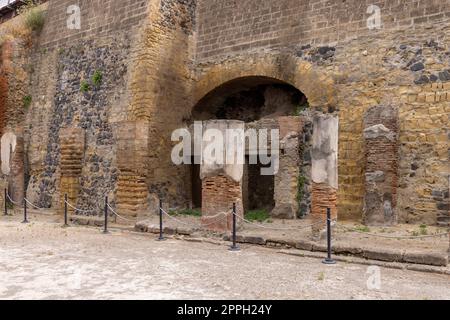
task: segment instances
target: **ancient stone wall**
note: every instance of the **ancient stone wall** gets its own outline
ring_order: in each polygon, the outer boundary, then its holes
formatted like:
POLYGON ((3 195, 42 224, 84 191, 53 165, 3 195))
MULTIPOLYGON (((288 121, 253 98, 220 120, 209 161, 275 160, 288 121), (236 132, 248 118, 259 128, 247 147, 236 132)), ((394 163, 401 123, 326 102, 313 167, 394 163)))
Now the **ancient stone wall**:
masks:
POLYGON ((30 182, 28 186, 28 197, 39 206, 50 207, 60 193, 58 179, 61 174, 59 130, 64 126, 70 126, 82 129, 86 132, 83 153, 83 166, 80 175, 76 207, 87 209, 98 208, 98 204, 102 203, 105 195, 110 195, 113 202, 118 173, 115 163, 115 139, 112 128, 113 124, 126 118, 128 103, 126 90, 132 43, 136 33, 130 30, 139 30, 138 26, 147 16, 147 1, 80 1, 76 3, 81 9, 81 29, 71 29, 66 26, 70 17, 69 6, 75 4, 70 1, 49 1, 48 6, 46 23, 40 36, 38 48, 33 52, 33 59, 36 63, 31 82, 33 101, 27 121, 30 167, 30 182))
MULTIPOLYGON (((199 0, 197 56, 200 60, 233 54, 242 54, 264 48, 282 48, 307 45, 320 46, 344 41, 350 38, 359 37, 372 33, 367 27, 368 9, 370 2, 355 0, 342 1, 338 0, 327 1, 321 0, 286 0, 270 1, 248 0, 233 1, 211 0, 199 0)), ((400 27, 412 27, 429 23, 436 23, 450 16, 450 5, 447 1, 431 0, 426 1, 412 0, 403 0, 397 1, 381 0, 374 3, 382 9, 382 16, 383 30, 387 30, 400 27)))
MULTIPOLYGON (((369 3, 356 0, 284 0, 270 1, 248 0, 233 1, 211 0, 111 0, 77 1, 81 8, 81 30, 67 29, 68 6, 74 4, 71 0, 48 1, 47 20, 41 35, 34 35, 31 48, 25 38, 13 36, 3 43, 0 76, 0 123, 5 127, 23 126, 29 179, 27 197, 40 206, 51 206, 57 193, 60 170, 59 127, 69 125, 86 130, 85 154, 77 206, 85 208, 97 206, 108 193, 114 203, 120 173, 117 164, 117 140, 113 128, 116 123, 141 120, 148 124, 148 171, 138 188, 162 199, 172 207, 186 206, 190 199, 189 175, 186 166, 173 166, 170 155, 173 144, 170 140, 171 131, 186 126, 194 107, 205 95, 227 82, 244 77, 265 77, 293 86, 305 94, 312 112, 339 115, 339 187, 336 194, 339 218, 361 220, 365 193, 365 171, 364 114, 373 105, 390 105, 399 110, 399 156, 397 210, 399 222, 448 225, 448 188, 449 184, 448 123, 450 87, 450 5, 449 1, 381 0, 376 3, 380 8, 382 28, 370 30, 367 25, 369 3), (22 107, 27 94, 33 99, 27 111, 22 107), (100 83, 92 81, 102 75, 100 83)), ((334 193, 316 184, 317 193, 331 194, 319 207, 334 199, 334 193)), ((2 37, 6 25, 2 23, 0 31, 2 37)))
POLYGON ((175 166, 171 160, 171 152, 175 143, 170 140, 173 131, 186 126, 186 121, 189 117, 191 100, 190 90, 191 86, 191 55, 195 22, 194 15, 197 1, 191 0, 160 0, 149 2, 150 7, 149 22, 143 29, 134 49, 133 58, 134 63, 131 72, 129 88, 130 95, 129 116, 132 121, 146 121, 149 125, 149 135, 148 148, 149 154, 148 173, 146 177, 146 182, 151 197, 157 197, 172 207, 186 207, 190 201, 189 175, 187 166, 175 166))
POLYGON ((312 109, 339 113, 339 186, 337 198, 340 219, 361 219, 365 192, 365 164, 363 130, 363 114, 371 107, 378 104, 391 105, 398 108, 400 125, 398 210, 399 222, 421 222, 446 224, 448 220, 447 197, 449 168, 448 164, 448 116, 447 87, 450 80, 449 45, 450 3, 440 1, 379 1, 382 29, 367 29, 368 4, 360 1, 251 1, 227 2, 199 1, 197 56, 197 83, 193 95, 202 96, 213 88, 234 78, 258 75, 272 77, 292 84, 306 95, 312 109))

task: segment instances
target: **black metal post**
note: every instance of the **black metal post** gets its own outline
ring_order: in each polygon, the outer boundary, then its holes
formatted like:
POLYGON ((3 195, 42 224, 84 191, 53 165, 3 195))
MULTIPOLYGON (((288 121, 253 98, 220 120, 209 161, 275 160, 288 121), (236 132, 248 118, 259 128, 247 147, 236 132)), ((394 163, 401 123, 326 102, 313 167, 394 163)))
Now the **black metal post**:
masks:
POLYGON ((106 234, 108 234, 109 233, 108 228, 108 196, 105 197, 104 215, 104 229, 103 233, 106 234))
POLYGON ((24 219, 22 223, 27 224, 25 223, 29 223, 28 219, 27 218, 27 203, 25 197, 23 201, 24 209, 24 219))
POLYGON ((233 203, 233 221, 232 240, 232 245, 229 250, 232 251, 240 251, 240 249, 236 242, 237 242, 237 224, 236 207, 236 203, 233 203))
POLYGON ((325 264, 330 264, 328 265, 336 264, 336 261, 331 258, 331 214, 331 209, 329 208, 327 208, 327 249, 328 247, 327 254, 327 258, 322 262, 325 264))
POLYGON ((157 241, 164 241, 165 239, 163 235, 163 210, 162 206, 163 204, 161 199, 159 202, 159 218, 160 228, 159 239, 158 237, 157 241))
POLYGON ((8 199, 7 195, 7 190, 5 187, 4 192, 4 216, 8 216, 8 205, 7 207, 8 199))
POLYGON ((64 226, 62 227, 66 227, 70 226, 68 224, 68 197, 66 193, 64 196, 64 226))

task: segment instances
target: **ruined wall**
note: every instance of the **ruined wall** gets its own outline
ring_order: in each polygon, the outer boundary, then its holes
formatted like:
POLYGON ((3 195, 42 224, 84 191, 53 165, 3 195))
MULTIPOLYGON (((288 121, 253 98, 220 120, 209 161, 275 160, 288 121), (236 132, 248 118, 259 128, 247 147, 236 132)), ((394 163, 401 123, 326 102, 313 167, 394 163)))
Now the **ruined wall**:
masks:
POLYGON ((382 29, 367 29, 368 4, 360 1, 303 1, 299 0, 263 1, 246 0, 234 2, 199 0, 198 19, 198 40, 196 49, 198 82, 194 94, 201 95, 212 87, 235 77, 263 75, 286 81, 302 91, 307 97, 312 109, 339 113, 339 188, 337 192, 339 218, 344 219, 361 219, 365 189, 365 166, 363 128, 363 115, 369 108, 379 104, 391 105, 399 109, 399 122, 400 126, 398 212, 400 222, 420 223, 420 222, 448 224, 448 156, 448 89, 450 64, 449 57, 450 3, 446 1, 379 1, 375 4, 381 8, 382 29))
POLYGON ((157 0, 149 1, 150 7, 149 22, 143 29, 134 50, 134 59, 135 63, 132 70, 129 89, 130 97, 129 114, 130 120, 147 122, 149 139, 148 144, 148 172, 146 176, 146 183, 151 197, 161 199, 171 207, 186 207, 190 201, 188 168, 184 166, 175 166, 171 160, 171 151, 175 143, 171 141, 171 134, 175 130, 186 126, 186 121, 189 117, 191 77, 191 56, 195 16, 196 0, 157 0))
MULTIPOLYGON (((207 94, 228 81, 243 77, 265 76, 290 84, 306 95, 312 112, 339 115, 339 188, 337 192, 339 218, 361 219, 365 189, 365 164, 363 130, 363 114, 375 105, 391 105, 399 110, 399 174, 397 210, 400 222, 448 224, 448 177, 450 173, 448 163, 450 76, 450 5, 448 1, 378 0, 383 24, 381 30, 368 30, 368 3, 355 0, 288 0, 270 1, 248 0, 231 1, 211 0, 78 0, 50 0, 48 4, 47 20, 42 33, 33 38, 32 46, 14 36, 3 43, 0 76, 0 122, 4 126, 23 126, 29 175, 28 198, 40 206, 50 206, 55 203, 60 177, 60 126, 71 126, 85 130, 86 140, 77 205, 84 208, 96 206, 107 193, 114 202, 117 195, 128 190, 126 182, 120 191, 117 181, 130 181, 125 169, 123 174, 117 164, 117 138, 113 130, 117 124, 144 121, 148 127, 148 172, 139 178, 139 203, 143 208, 148 193, 167 202, 171 207, 186 206, 190 199, 187 167, 173 165, 169 157, 173 144, 169 138, 173 130, 185 126, 193 107, 207 94), (78 3, 81 8, 81 30, 67 29, 67 6, 78 3), (30 95, 33 101, 27 111, 22 108, 25 95, 30 95), (92 82, 97 70, 101 72, 102 80, 96 85, 92 82)), ((133 205, 129 197, 125 197, 125 204, 133 205)), ((0 35, 4 32, 5 24, 1 24, 0 35)))
MULTIPOLYGON (((335 0, 328 1, 318 0, 288 0, 270 1, 248 0, 232 1, 210 0, 199 0, 198 17, 198 32, 197 55, 200 60, 221 56, 236 54, 243 54, 260 49, 273 48, 283 48, 307 45, 318 46, 342 42, 348 39, 369 35, 371 31, 367 28, 368 6, 373 3, 357 0, 349 0, 345 1, 335 0)), ((426 1, 412 0, 380 0, 374 3, 382 9, 383 30, 390 30, 399 27, 411 27, 435 23, 449 17, 450 11, 450 5, 447 1, 431 0, 426 1)))
POLYGON ((90 214, 98 214, 105 195, 110 195, 113 202, 118 174, 116 162, 116 138, 113 133, 113 124, 127 118, 128 96, 126 90, 131 54, 136 32, 130 30, 139 30, 139 26, 147 16, 147 1, 54 1, 50 1, 48 5, 47 18, 44 28, 39 38, 39 44, 32 56, 35 66, 31 83, 33 102, 28 115, 27 127, 29 148, 30 178, 27 195, 30 200, 43 207, 51 207, 66 192, 76 199, 76 206, 83 209, 97 209, 90 214), (82 166, 78 177, 71 177, 79 182, 79 187, 72 189, 73 183, 58 183, 61 178, 61 150, 60 127, 70 127, 84 130, 82 166), (81 30, 67 28, 69 5, 79 5, 81 9, 81 30), (78 189, 78 196, 72 194, 78 189))

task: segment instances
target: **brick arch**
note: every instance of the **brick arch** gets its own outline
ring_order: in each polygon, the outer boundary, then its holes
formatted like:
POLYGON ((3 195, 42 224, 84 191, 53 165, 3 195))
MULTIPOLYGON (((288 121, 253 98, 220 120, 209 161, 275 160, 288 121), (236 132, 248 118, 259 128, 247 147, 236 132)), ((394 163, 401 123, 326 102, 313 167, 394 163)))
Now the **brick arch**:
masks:
POLYGON ((336 93, 333 79, 317 67, 292 55, 278 55, 268 54, 261 56, 247 56, 225 61, 209 68, 199 74, 194 85, 193 94, 193 102, 192 107, 196 106, 207 94, 227 83, 240 78, 257 77, 271 78, 291 85, 300 91, 305 94, 311 107, 317 109, 326 108, 337 105, 336 93))

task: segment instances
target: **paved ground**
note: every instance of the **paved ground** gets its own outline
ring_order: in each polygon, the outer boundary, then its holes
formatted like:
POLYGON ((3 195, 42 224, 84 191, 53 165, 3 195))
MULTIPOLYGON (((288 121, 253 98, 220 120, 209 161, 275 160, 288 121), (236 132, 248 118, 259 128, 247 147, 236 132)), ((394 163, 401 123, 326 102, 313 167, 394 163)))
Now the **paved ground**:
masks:
POLYGON ((37 222, 24 226, 15 219, 0 220, 0 299, 301 299, 450 299, 450 276, 380 268, 380 289, 369 289, 367 283, 377 288, 377 269, 367 271, 367 266, 340 263, 334 266, 325 266, 317 259, 296 257, 280 254, 273 250, 259 247, 250 246, 237 253, 228 252, 226 247, 209 244, 170 240, 157 243, 152 235, 116 231, 109 235, 102 235, 97 228, 75 227, 64 229, 51 222, 37 222))

